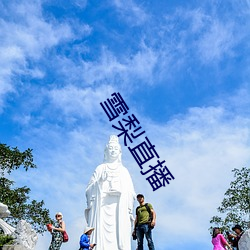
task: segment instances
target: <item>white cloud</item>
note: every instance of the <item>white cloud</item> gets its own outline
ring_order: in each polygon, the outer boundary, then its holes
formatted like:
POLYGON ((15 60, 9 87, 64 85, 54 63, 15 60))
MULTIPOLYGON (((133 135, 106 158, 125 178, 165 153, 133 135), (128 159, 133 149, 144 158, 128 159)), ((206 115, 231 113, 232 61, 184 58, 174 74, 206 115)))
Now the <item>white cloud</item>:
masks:
POLYGON ((40 4, 36 3, 30 4, 25 3, 27 2, 22 2, 14 6, 9 5, 9 10, 12 14, 11 19, 9 20, 1 20, 1 37, 3 42, 1 44, 2 47, 9 46, 16 46, 22 51, 25 56, 34 58, 38 58, 41 56, 45 49, 53 46, 57 44, 62 40, 71 38, 73 35, 70 28, 67 24, 60 24, 55 23, 51 20, 48 22, 42 15, 42 10, 40 4))
POLYGON ((87 4, 87 0, 74 0, 74 4, 80 8, 83 9, 85 8, 87 4))
MULTIPOLYGON (((0 19, 1 30, 0 35, 1 42, 0 49, 0 80, 1 84, 0 95, 4 97, 4 94, 15 90, 14 83, 12 82, 12 78, 15 74, 24 75, 30 74, 33 77, 42 78, 44 74, 41 69, 34 66, 34 68, 30 67, 28 60, 32 59, 34 64, 36 60, 42 57, 46 49, 53 47, 63 40, 71 38, 73 34, 68 24, 57 24, 52 22, 54 21, 49 22, 43 18, 41 6, 39 2, 28 3, 24 1, 20 2, 15 4, 10 2, 10 3, 3 6, 3 12, 10 13, 9 17, 0 19)), ((1 102, 0 107, 4 106, 1 102)))
MULTIPOLYGON (((235 112, 238 114, 247 114, 249 113, 249 109, 248 109, 250 102, 250 90, 249 85, 250 85, 247 81, 246 83, 242 84, 242 86, 235 91, 234 95, 231 96, 227 98, 226 99, 227 106, 231 108, 235 112)), ((225 100, 224 96, 223 95, 220 99, 220 103, 224 104, 225 100)))
POLYGON ((113 53, 105 48, 103 48, 100 57, 97 61, 92 62, 82 61, 83 68, 82 72, 84 81, 87 84, 104 83, 108 81, 113 84, 131 86, 135 81, 142 80, 150 85, 153 82, 154 70, 158 61, 158 54, 152 49, 148 47, 142 42, 141 45, 141 49, 134 54, 128 57, 124 56, 120 58, 116 57, 113 53))
POLYGON ((133 79, 141 79, 150 84, 154 83, 155 78, 154 77, 154 72, 155 68, 159 62, 159 57, 158 52, 154 51, 153 49, 148 47, 143 43, 142 42, 141 50, 136 53, 131 59, 128 63, 128 73, 131 77, 133 79))
POLYGON ((194 33, 198 32, 199 33, 204 27, 209 21, 210 23, 211 17, 209 15, 205 15, 205 13, 199 8, 200 9, 195 9, 192 11, 187 12, 186 14, 191 20, 191 31, 194 33))
POLYGON ((108 85, 102 85, 96 89, 88 88, 84 88, 76 87, 72 85, 69 85, 61 89, 55 89, 51 90, 48 94, 54 107, 58 108, 63 111, 64 114, 73 117, 83 117, 87 118, 95 117, 101 110, 100 102, 102 102, 107 99, 107 96, 110 96, 115 91, 112 86, 108 85))
POLYGON ((123 19, 124 20, 130 24, 130 26, 136 26, 141 25, 145 23, 146 20, 147 22, 148 17, 147 13, 143 10, 143 8, 138 5, 132 0, 126 0, 128 1, 120 0, 113 0, 113 4, 114 4, 119 14, 123 19))
POLYGON ((216 20, 211 23, 211 25, 206 31, 200 38, 197 43, 198 49, 198 51, 201 57, 200 59, 205 63, 209 63, 213 61, 214 60, 219 61, 226 56, 231 56, 233 51, 232 50, 237 40, 234 34, 233 26, 230 24, 225 24, 221 23, 217 20, 216 22, 216 20))
POLYGON ((215 11, 210 11, 202 5, 198 8, 188 9, 178 8, 174 14, 165 17, 165 22, 161 22, 159 26, 161 30, 160 34, 162 41, 160 40, 161 47, 166 49, 175 59, 173 61, 175 68, 179 65, 175 62, 180 62, 182 67, 188 65, 189 61, 191 60, 197 59, 203 63, 209 65, 220 62, 226 58, 234 57, 236 47, 245 35, 242 35, 243 31, 238 30, 235 28, 239 26, 236 19, 232 18, 229 19, 214 10, 215 11))
POLYGON ((127 66, 118 61, 118 59, 109 51, 105 48, 103 48, 99 59, 98 61, 91 62, 83 61, 82 63, 83 67, 83 71, 82 72, 84 80, 87 84, 91 84, 101 82, 110 81, 114 82, 117 75, 122 75, 124 71, 125 73, 126 71, 127 66))
POLYGON ((13 74, 13 71, 17 68, 16 72, 17 71, 21 72, 20 63, 21 65, 25 64, 25 59, 23 53, 19 47, 15 46, 9 46, 9 45, 5 47, 0 47, 0 113, 3 107, 4 101, 3 99, 5 94, 9 92, 14 91, 14 89, 11 83, 11 78, 13 74))

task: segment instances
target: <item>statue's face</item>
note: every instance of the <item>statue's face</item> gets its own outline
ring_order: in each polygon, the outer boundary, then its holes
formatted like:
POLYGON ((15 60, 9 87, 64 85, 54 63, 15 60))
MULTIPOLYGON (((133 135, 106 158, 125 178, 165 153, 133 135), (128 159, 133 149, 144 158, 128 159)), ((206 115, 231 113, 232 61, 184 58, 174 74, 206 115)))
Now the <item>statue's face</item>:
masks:
POLYGON ((108 146, 108 154, 110 159, 113 160, 117 159, 120 153, 120 148, 119 144, 115 143, 109 143, 108 146))

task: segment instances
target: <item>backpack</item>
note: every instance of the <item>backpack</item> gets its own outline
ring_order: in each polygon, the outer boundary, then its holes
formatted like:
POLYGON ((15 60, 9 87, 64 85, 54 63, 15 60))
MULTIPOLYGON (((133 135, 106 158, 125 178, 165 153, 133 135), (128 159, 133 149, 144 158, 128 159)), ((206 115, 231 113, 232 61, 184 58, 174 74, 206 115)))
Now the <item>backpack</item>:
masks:
MULTIPOLYGON (((149 208, 148 203, 145 203, 144 206, 146 207, 147 211, 149 214, 148 224, 151 229, 155 228, 153 227, 155 226, 151 226, 151 223, 153 219, 153 217, 150 207, 149 208)), ((140 207, 139 205, 136 209, 136 215, 138 215, 138 210, 140 207)))

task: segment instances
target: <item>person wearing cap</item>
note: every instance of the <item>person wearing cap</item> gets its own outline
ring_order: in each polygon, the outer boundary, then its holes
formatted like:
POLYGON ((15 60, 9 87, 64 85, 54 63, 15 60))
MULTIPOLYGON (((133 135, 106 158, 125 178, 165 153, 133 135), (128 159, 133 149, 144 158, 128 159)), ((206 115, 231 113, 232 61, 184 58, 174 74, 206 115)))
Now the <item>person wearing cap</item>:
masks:
POLYGON ((235 225, 232 229, 236 234, 237 235, 231 234, 230 234, 234 239, 234 244, 236 247, 235 249, 239 250, 239 248, 238 243, 240 239, 244 232, 241 226, 237 224, 238 225, 235 225))
POLYGON ((92 249, 94 248, 96 244, 90 244, 90 236, 92 232, 95 229, 92 227, 86 227, 83 234, 80 238, 80 249, 78 250, 87 250, 92 249))
POLYGON ((138 246, 137 250, 143 250, 143 242, 144 236, 145 234, 148 244, 148 246, 149 250, 155 250, 153 241, 152 236, 152 230, 155 225, 156 219, 156 214, 151 204, 149 203, 145 203, 144 201, 144 197, 142 194, 138 194, 137 197, 137 201, 138 201, 140 205, 136 209, 136 216, 134 224, 134 230, 132 236, 136 235, 137 239, 138 246), (151 220, 149 224, 150 213, 152 216, 152 222, 151 220))
POLYGON ((50 227, 50 231, 52 235, 52 238, 51 243, 49 249, 50 250, 60 250, 61 244, 62 246, 63 238, 63 234, 62 234, 66 229, 65 224, 66 223, 62 220, 63 216, 61 212, 57 212, 55 216, 56 220, 56 223, 50 227))

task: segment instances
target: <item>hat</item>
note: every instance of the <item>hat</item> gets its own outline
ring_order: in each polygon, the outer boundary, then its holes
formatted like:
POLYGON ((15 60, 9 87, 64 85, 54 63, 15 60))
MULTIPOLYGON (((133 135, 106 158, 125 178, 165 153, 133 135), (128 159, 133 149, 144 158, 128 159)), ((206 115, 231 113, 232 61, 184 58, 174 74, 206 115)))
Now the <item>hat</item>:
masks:
POLYGON ((85 234, 90 231, 93 231, 95 229, 92 227, 86 227, 84 231, 84 235, 85 234))
POLYGON ((63 214, 61 212, 57 212, 55 215, 55 216, 60 215, 63 217, 63 214))
POLYGON ((240 229, 238 230, 243 231, 240 225, 236 225, 232 228, 233 232, 235 229, 240 229))
POLYGON ((144 195, 142 194, 137 194, 137 198, 141 197, 144 198, 144 195))

